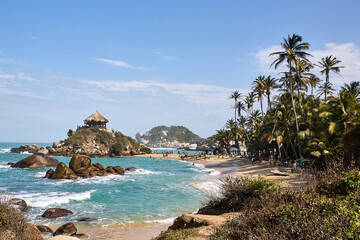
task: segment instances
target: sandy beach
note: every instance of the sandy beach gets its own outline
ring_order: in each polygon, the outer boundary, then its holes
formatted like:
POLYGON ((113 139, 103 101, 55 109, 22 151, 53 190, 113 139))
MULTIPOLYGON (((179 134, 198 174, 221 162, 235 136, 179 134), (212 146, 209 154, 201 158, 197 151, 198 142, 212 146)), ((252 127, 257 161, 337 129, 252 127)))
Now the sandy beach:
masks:
MULTIPOLYGON (((180 154, 170 154, 164 158, 162 154, 150 154, 146 155, 140 155, 141 157, 152 158, 160 158, 172 160, 185 161, 204 165, 206 168, 213 169, 220 172, 219 177, 230 175, 238 176, 259 177, 276 181, 281 185, 286 186, 294 186, 303 183, 300 173, 291 173, 291 169, 288 167, 277 167, 266 162, 258 162, 252 163, 251 159, 247 158, 233 157, 220 157, 208 155, 199 159, 194 159, 194 157, 190 157, 182 159, 180 154), (276 168, 283 172, 289 173, 289 176, 278 176, 271 173, 269 172, 275 168, 276 168)), ((118 225, 102 227, 98 226, 87 226, 81 225, 77 226, 79 233, 84 233, 89 235, 89 239, 93 240, 97 239, 110 239, 108 240, 116 239, 139 240, 150 239, 159 235, 161 231, 165 231, 172 223, 150 223, 138 224, 118 225)))

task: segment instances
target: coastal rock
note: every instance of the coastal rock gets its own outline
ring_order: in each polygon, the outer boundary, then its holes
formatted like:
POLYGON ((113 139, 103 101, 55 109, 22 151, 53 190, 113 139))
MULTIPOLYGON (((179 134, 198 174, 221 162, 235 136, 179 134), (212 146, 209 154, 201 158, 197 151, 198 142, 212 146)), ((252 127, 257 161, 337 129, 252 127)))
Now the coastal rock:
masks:
POLYGON ((21 212, 25 212, 28 211, 27 203, 23 200, 18 198, 14 198, 10 200, 9 203, 12 207, 17 209, 21 211, 21 212))
POLYGON ((73 214, 73 212, 65 209, 59 208, 49 208, 51 209, 47 209, 43 214, 42 217, 47 218, 55 218, 67 216, 73 214))
POLYGON ((203 219, 193 215, 185 215, 185 214, 175 219, 173 225, 170 226, 169 229, 174 230, 184 229, 191 228, 195 228, 203 226, 207 226, 210 225, 209 222, 203 219))
POLYGON ((40 155, 36 154, 34 154, 12 165, 11 166, 11 167, 18 168, 38 168, 51 167, 55 167, 57 166, 59 162, 54 158, 40 155))
POLYGON ((133 172, 137 170, 137 168, 133 167, 128 167, 130 168, 126 168, 125 171, 129 172, 133 172))
POLYGON ((69 165, 70 169, 74 171, 76 173, 83 173, 87 172, 92 169, 94 169, 94 168, 91 164, 91 159, 89 156, 83 155, 74 155, 71 159, 69 165))
MULTIPOLYGON (((49 173, 49 178, 54 179, 76 179, 77 177, 77 176, 65 163, 61 162, 62 163, 59 163, 55 171, 50 175, 49 173)), ((47 173, 48 175, 48 172, 47 173)))
POLYGON ((44 177, 45 178, 51 178, 54 172, 54 170, 53 169, 49 169, 46 173, 44 177))
POLYGON ((102 164, 98 163, 94 164, 92 164, 93 166, 100 170, 105 170, 104 166, 102 164))
POLYGON ((35 225, 27 223, 26 223, 24 231, 25 231, 25 236, 27 236, 27 239, 41 240, 45 240, 45 239, 43 235, 38 229, 35 225))
POLYGON ((54 236, 61 235, 69 235, 69 236, 73 235, 77 233, 77 229, 73 223, 67 223, 61 226, 54 232, 54 236))
POLYGON ((38 154, 44 155, 44 156, 49 154, 49 150, 47 149, 41 149, 35 153, 38 154))
POLYGON ((53 231, 50 227, 43 225, 36 225, 37 229, 42 233, 47 232, 53 232, 53 231))
POLYGON ((58 148, 62 146, 62 144, 58 142, 53 142, 52 148, 58 148))

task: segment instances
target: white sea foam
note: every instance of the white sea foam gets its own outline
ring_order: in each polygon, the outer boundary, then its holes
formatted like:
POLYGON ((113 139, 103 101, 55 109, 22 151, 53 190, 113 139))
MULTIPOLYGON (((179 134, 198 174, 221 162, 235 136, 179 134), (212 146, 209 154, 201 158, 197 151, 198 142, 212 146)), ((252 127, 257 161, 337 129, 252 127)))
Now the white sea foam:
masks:
POLYGON ((142 175, 157 174, 161 174, 160 172, 156 172, 144 169, 139 168, 139 169, 134 170, 136 171, 132 171, 125 173, 128 175, 142 175))
POLYGON ((10 150, 12 149, 0 149, 0 153, 10 153, 10 150))
POLYGON ((19 154, 31 154, 27 151, 24 151, 19 154))
POLYGON ((38 178, 44 178, 44 177, 46 173, 47 172, 37 172, 34 176, 38 178))
POLYGON ((46 207, 52 205, 56 205, 68 203, 71 201, 81 201, 92 198, 91 197, 91 193, 95 191, 96 190, 90 190, 92 191, 88 191, 80 193, 61 192, 39 193, 29 193, 19 194, 15 197, 23 199, 27 202, 29 206, 34 207, 46 207))
POLYGON ((202 164, 195 163, 194 166, 196 167, 195 169, 201 172, 205 172, 211 175, 217 175, 221 174, 221 172, 211 168, 207 168, 202 164))
POLYGON ((169 218, 168 219, 152 220, 148 220, 144 222, 146 223, 173 223, 176 218, 169 218))
POLYGON ((0 165, 0 168, 5 169, 11 168, 10 167, 10 165, 0 165))
POLYGON ((209 181, 206 181, 193 184, 191 186, 200 190, 210 195, 220 196, 221 194, 220 181, 218 180, 213 180, 209 181))

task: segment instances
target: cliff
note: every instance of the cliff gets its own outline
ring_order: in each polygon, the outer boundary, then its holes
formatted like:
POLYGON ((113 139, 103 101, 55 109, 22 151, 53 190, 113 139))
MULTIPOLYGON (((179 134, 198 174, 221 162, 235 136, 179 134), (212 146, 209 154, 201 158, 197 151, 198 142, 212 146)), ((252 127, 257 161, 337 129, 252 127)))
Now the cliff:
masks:
POLYGON ((171 127, 163 126, 158 126, 153 128, 149 131, 145 133, 140 132, 136 134, 136 139, 139 143, 144 145, 148 147, 162 147, 183 148, 192 148, 196 149, 198 142, 202 141, 202 138, 195 134, 185 127, 181 126, 169 126, 171 127))

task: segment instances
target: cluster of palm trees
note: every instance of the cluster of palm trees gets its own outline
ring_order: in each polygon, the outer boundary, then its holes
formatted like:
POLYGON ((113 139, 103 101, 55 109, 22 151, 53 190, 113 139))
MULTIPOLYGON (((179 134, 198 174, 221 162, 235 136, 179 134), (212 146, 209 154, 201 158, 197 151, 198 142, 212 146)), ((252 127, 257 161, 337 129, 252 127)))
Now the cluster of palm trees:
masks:
POLYGON ((277 78, 261 75, 252 82, 252 90, 245 96, 238 91, 234 91, 229 98, 234 100, 235 118, 228 120, 224 129, 218 130, 212 138, 219 145, 218 152, 228 152, 231 146, 239 147, 239 141, 244 143, 250 153, 260 157, 272 155, 281 160, 307 158, 315 165, 321 167, 334 160, 343 162, 347 166, 359 159, 360 145, 360 115, 360 85, 359 81, 346 84, 337 92, 333 88, 329 78, 331 72, 339 75, 342 68, 340 60, 333 56, 324 57, 318 63, 314 64, 308 59, 312 55, 308 52, 310 44, 302 41, 302 36, 294 34, 289 36, 281 43, 282 51, 271 53, 270 56, 276 56, 275 61, 270 65, 276 68, 282 65, 286 65, 287 71, 279 73, 281 77, 277 78), (320 74, 325 76, 325 82, 312 72, 314 66, 321 67, 320 74), (260 110, 254 110, 254 104, 257 100, 260 104, 260 110), (264 113, 263 104, 263 99, 267 99, 267 109, 264 113), (246 117, 241 113, 246 111, 246 117), (318 94, 313 94, 316 89, 318 94))

